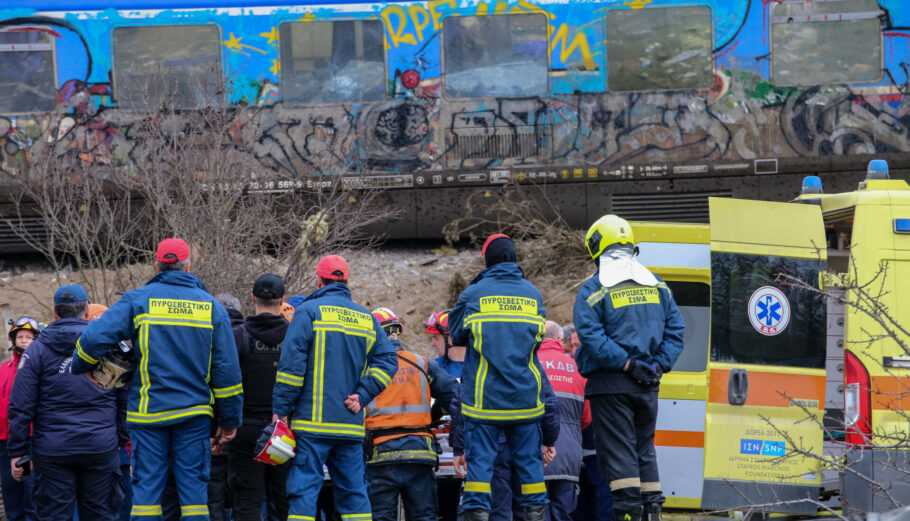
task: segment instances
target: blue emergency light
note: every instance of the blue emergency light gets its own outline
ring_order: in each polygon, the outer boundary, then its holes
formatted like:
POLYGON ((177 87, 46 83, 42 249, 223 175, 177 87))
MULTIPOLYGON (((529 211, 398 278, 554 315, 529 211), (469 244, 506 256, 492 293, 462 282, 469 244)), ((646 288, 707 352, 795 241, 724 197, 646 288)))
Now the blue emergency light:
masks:
POLYGON ((884 160, 876 159, 868 162, 866 180, 879 180, 890 179, 888 163, 884 160))
POLYGON ((910 234, 910 218, 898 218, 894 220, 894 232, 902 234, 910 234))
POLYGON ((819 176, 806 176, 803 180, 800 194, 805 195, 822 194, 823 192, 822 182, 819 176))

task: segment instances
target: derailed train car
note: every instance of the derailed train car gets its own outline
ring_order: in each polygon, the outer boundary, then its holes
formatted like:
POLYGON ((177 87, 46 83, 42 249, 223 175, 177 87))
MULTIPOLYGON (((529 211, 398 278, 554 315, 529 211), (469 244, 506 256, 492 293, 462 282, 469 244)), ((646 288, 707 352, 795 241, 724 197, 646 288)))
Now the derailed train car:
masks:
MULTIPOLYGON (((412 2, 291 2, 283 0, 24 0, 19 7, 0 6, 0 175, 9 187, 33 148, 53 143, 57 149, 76 150, 85 161, 130 162, 129 121, 167 97, 180 109, 190 111, 225 103, 237 109, 237 126, 246 127, 262 169, 288 180, 340 175, 348 188, 387 187, 390 200, 402 210, 402 217, 385 230, 393 237, 436 237, 445 223, 461 214, 463 201, 474 192, 511 182, 540 184, 571 225, 583 226, 609 210, 631 219, 706 221, 709 196, 783 200, 805 174, 819 174, 832 190, 849 190, 861 179, 870 154, 889 160, 893 177, 905 177, 910 163, 910 100, 903 95, 910 85, 910 4, 897 0, 609 0, 580 2, 565 0, 435 0, 412 2), (163 72, 173 79, 165 88, 155 87, 154 76, 163 72)), ((5 225, 0 225, 0 240, 11 249, 18 241, 5 225)))

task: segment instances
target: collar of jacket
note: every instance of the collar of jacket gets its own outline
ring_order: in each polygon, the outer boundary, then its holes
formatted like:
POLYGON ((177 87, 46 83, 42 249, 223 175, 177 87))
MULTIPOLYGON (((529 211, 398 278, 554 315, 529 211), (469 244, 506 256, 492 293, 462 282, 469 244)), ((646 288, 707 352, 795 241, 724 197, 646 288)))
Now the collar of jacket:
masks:
POLYGON ((511 278, 524 278, 524 274, 519 264, 512 262, 503 262, 486 269, 477 275, 470 283, 474 284, 485 278, 496 278, 500 279, 511 278))
POLYGON ((191 273, 183 271, 167 271, 156 274, 146 285, 159 282, 172 285, 177 285, 191 287, 195 287, 203 290, 208 291, 202 281, 195 275, 191 273))
POLYGON ((559 340, 553 339, 544 339, 541 344, 539 348, 538 352, 549 351, 557 351, 560 353, 565 354, 562 344, 559 340))
POLYGON ((88 323, 87 319, 81 318, 63 318, 51 322, 40 334, 36 339, 36 341, 40 339, 42 344, 48 348, 56 352, 67 352, 71 353, 74 347, 73 345, 88 323))
POLYGON ((307 301, 326 296, 341 296, 350 299, 351 297, 351 291, 345 283, 341 282, 333 282, 314 292, 307 298, 307 301))

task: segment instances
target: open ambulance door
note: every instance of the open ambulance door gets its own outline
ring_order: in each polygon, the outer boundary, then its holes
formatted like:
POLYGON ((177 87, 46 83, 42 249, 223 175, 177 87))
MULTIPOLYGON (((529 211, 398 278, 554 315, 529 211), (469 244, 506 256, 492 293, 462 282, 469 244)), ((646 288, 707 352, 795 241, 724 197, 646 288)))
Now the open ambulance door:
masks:
POLYGON ((820 206, 720 198, 709 199, 711 243, 711 322, 702 507, 709 510, 749 508, 765 512, 815 513, 818 507, 806 500, 817 500, 820 492, 820 463, 799 453, 822 454, 826 340, 826 300, 812 291, 798 288, 787 276, 818 288, 819 274, 826 267, 826 242, 820 206))
POLYGON ((671 290, 686 326, 683 351, 672 369, 661 380, 655 442, 662 491, 666 498, 665 507, 671 509, 697 509, 701 507, 705 453, 704 431, 708 390, 708 373, 707 364, 709 344, 710 300, 710 234, 708 225, 674 223, 632 222, 632 226, 640 252, 638 260, 665 281, 671 290))

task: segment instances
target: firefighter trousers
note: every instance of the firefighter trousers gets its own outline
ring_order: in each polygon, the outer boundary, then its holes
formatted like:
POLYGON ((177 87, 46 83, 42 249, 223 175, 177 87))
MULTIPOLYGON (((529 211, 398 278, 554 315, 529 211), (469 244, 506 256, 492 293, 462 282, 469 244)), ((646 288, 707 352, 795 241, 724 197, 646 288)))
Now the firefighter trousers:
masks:
POLYGON ((542 437, 539 423, 501 424, 480 423, 465 419, 465 454, 467 465, 467 479, 465 483, 462 506, 465 510, 476 509, 489 511, 491 507, 491 485, 494 463, 500 450, 499 433, 504 430, 512 457, 513 467, 518 474, 521 485, 521 507, 528 507, 547 504, 541 450, 542 437))
POLYGON ((317 500, 324 481, 323 465, 327 465, 332 482, 336 509, 342 521, 371 521, 372 517, 365 479, 365 467, 362 441, 354 441, 347 439, 317 438, 301 434, 297 436, 295 454, 287 482, 287 491, 290 504, 288 521, 315 521, 317 512, 317 500))
POLYGON ((590 400, 598 461, 610 484, 615 512, 631 512, 639 506, 656 503, 661 504, 665 501, 661 492, 654 440, 658 406, 658 391, 593 395, 590 400))
POLYGON ((172 466, 180 503, 181 519, 187 521, 210 521, 207 503, 207 483, 209 478, 211 461, 210 420, 209 416, 195 416, 179 423, 159 427, 131 426, 131 449, 133 502, 131 513, 131 521, 163 521, 161 502, 169 467, 172 466))

